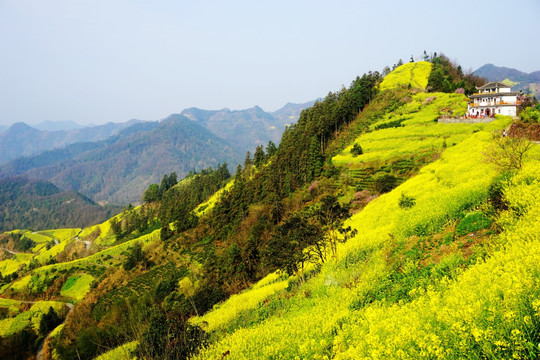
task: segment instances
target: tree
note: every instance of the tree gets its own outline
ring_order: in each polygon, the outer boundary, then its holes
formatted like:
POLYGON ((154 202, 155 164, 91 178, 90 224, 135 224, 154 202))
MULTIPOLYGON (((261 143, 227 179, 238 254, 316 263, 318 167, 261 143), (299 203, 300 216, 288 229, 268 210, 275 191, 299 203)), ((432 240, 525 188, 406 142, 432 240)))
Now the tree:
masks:
POLYGON ((381 194, 389 192, 397 186, 398 179, 393 175, 389 174, 385 174, 377 177, 374 182, 374 190, 381 194))
POLYGON ((42 317, 40 321, 39 328, 39 333, 44 336, 46 335, 52 330, 58 326, 61 322, 61 320, 57 314, 52 307, 49 307, 48 311, 42 317))
POLYGON ((319 260, 324 262, 324 240, 321 229, 314 225, 309 224, 306 219, 298 215, 294 215, 282 225, 278 226, 273 236, 266 245, 264 254, 266 263, 271 267, 282 269, 291 275, 296 274, 303 280, 303 273, 305 262, 311 262, 318 263, 319 260))
POLYGON ((115 217, 110 220, 110 225, 114 235, 115 235, 116 238, 122 237, 122 226, 121 222, 118 221, 116 217, 115 217))
POLYGON ((428 78, 428 89, 432 92, 438 92, 443 91, 445 83, 447 80, 444 73, 444 70, 440 68, 435 68, 430 74, 428 78))
POLYGON ((199 347, 206 342, 206 333, 199 327, 188 323, 182 314, 175 312, 166 315, 165 313, 156 309, 152 313, 149 325, 142 335, 141 343, 137 348, 141 358, 155 359, 178 360, 187 359, 196 352, 199 347))
POLYGON ((151 184, 145 192, 143 196, 143 201, 148 203, 156 201, 160 199, 160 189, 159 185, 155 184, 151 184))
POLYGON ((123 265, 123 268, 128 271, 130 270, 137 265, 137 264, 146 259, 145 255, 142 249, 142 246, 140 242, 136 242, 129 250, 123 265))
POLYGON ((363 154, 363 150, 359 143, 355 143, 350 151, 353 156, 358 156, 363 154))
POLYGON ((522 169, 524 159, 526 158, 527 153, 532 147, 534 143, 522 137, 507 136, 503 136, 499 133, 494 133, 493 136, 491 145, 484 154, 486 161, 487 161, 495 165, 501 172, 510 171, 518 171, 522 169))
POLYGON ((250 151, 247 151, 244 161, 244 169, 245 171, 249 171, 251 168, 253 164, 253 160, 252 160, 250 151))
POLYGON ((258 167, 266 160, 266 156, 264 152, 263 147, 264 146, 260 145, 258 147, 257 145, 254 155, 254 164, 257 168, 258 167))
POLYGON ((349 209, 347 206, 343 206, 338 202, 336 197, 332 195, 326 195, 321 200, 320 207, 315 214, 324 231, 333 256, 337 255, 337 243, 347 241, 350 236, 356 235, 356 230, 347 229, 342 227, 343 220, 349 216, 349 209))
POLYGON ((324 163, 324 158, 321 153, 321 150, 319 142, 316 136, 313 136, 310 145, 309 149, 308 166, 308 170, 306 182, 310 181, 319 176, 322 170, 324 163))
POLYGON ((266 148, 267 157, 269 158, 273 156, 276 153, 277 149, 275 144, 271 141, 269 141, 266 148))

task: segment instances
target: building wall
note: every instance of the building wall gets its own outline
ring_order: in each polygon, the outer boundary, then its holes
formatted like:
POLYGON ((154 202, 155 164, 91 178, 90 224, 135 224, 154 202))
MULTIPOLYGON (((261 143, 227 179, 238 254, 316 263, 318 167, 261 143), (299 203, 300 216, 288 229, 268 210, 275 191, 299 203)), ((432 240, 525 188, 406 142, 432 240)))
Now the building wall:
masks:
POLYGON ((509 103, 516 103, 517 101, 517 96, 513 95, 511 96, 502 96, 502 101, 509 103))
POLYGON ((467 114, 471 116, 480 116, 485 114, 487 109, 491 110, 490 111, 490 116, 497 114, 515 117, 517 114, 516 110, 516 106, 500 106, 496 107, 494 106, 492 107, 483 107, 481 108, 469 107, 467 114))

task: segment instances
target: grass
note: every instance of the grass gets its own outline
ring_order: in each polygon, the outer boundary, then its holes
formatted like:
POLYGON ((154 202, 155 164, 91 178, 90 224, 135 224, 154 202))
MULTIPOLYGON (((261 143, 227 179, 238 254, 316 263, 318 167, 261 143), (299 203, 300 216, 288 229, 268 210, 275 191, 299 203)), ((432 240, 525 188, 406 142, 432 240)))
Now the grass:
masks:
POLYGON ((33 260, 35 260, 40 264, 44 264, 53 258, 64 250, 66 246, 73 242, 74 237, 80 232, 80 229, 77 228, 73 229, 56 229, 40 231, 35 233, 25 230, 20 230, 14 231, 35 242, 37 244, 31 250, 32 253, 18 254, 13 257, 12 258, 0 261, 0 273, 5 276, 10 274, 16 271, 33 260), (49 249, 47 249, 47 244, 53 244, 49 249))
POLYGON ((0 261, 0 273, 4 276, 11 274, 15 272, 22 266, 29 262, 33 256, 32 254, 21 254, 23 253, 12 256, 12 258, 0 261))
POLYGON ((52 237, 45 235, 42 233, 35 232, 37 233, 29 232, 30 231, 26 232, 23 235, 24 238, 27 238, 35 242, 36 243, 45 243, 49 242, 53 240, 52 237))

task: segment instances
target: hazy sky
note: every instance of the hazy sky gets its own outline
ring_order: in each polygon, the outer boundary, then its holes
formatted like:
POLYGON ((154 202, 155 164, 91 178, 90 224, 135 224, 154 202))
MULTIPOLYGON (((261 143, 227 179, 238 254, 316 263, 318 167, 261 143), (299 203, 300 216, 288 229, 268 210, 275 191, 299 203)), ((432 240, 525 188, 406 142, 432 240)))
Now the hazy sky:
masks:
POLYGON ((401 58, 407 62, 412 54, 419 57, 424 50, 442 52, 460 63, 464 69, 474 70, 486 63, 516 68, 528 72, 540 70, 539 24, 540 18, 540 0, 523 0, 518 2, 486 0, 332 1, 302 0, 196 1, 126 0, 0 0, 0 126, 20 121, 36 123, 46 120, 72 120, 82 124, 126 121, 133 118, 157 120, 188 107, 242 109, 258 105, 268 111, 276 110, 287 102, 306 102, 348 85, 358 75, 396 63, 401 58))

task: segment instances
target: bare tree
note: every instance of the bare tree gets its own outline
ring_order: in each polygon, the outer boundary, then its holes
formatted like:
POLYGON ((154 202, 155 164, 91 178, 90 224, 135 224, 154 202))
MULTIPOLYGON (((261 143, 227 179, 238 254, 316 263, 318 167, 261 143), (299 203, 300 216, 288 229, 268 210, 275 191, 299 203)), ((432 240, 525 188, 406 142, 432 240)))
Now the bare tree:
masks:
POLYGON ((505 136, 504 133, 497 132, 493 134, 492 143, 484 153, 485 159, 488 162, 492 163, 502 171, 521 170, 524 161, 527 155, 528 150, 530 150, 534 143, 522 137, 509 136, 505 136))

